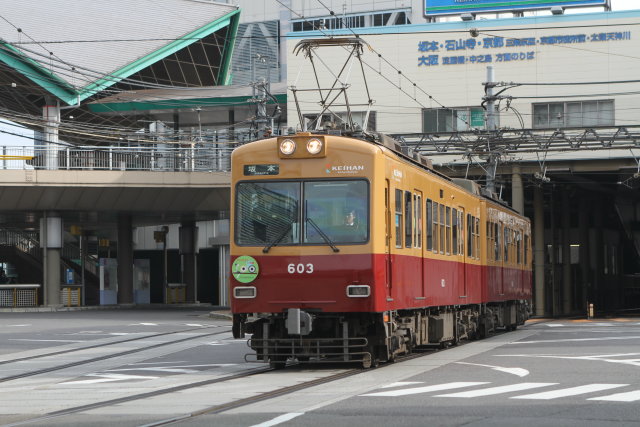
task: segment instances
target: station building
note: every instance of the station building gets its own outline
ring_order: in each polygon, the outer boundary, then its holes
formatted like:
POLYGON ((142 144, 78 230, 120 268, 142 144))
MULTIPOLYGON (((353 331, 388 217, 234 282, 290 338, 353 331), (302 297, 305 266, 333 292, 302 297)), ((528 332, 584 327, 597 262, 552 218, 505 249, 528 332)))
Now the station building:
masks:
MULTIPOLYGON (((88 155, 90 165, 80 163, 76 181, 52 177, 74 166, 64 154, 34 170, 4 171, 1 212, 6 246, 38 248, 42 219, 50 217, 63 234, 64 248, 45 249, 68 263, 77 258, 64 251, 81 246, 96 259, 110 259, 118 253, 142 262, 123 273, 105 261, 101 267, 129 283, 106 296, 94 293, 92 303, 122 303, 167 302, 165 282, 189 282, 184 300, 225 305, 228 231, 228 155, 235 145, 259 137, 258 127, 272 126, 275 134, 301 128, 289 87, 312 87, 314 83, 306 61, 292 52, 299 39, 338 36, 363 38, 372 48, 363 52, 371 97, 375 102, 368 117, 364 106, 353 110, 355 121, 367 119, 367 129, 398 135, 474 133, 486 129, 486 110, 482 107, 488 64, 494 67, 495 81, 530 84, 509 88, 501 94, 512 98, 498 102, 499 129, 529 129, 543 133, 591 128, 605 136, 625 127, 627 148, 607 147, 596 150, 524 150, 503 156, 497 170, 496 191, 538 224, 536 314, 555 315, 583 312, 587 303, 595 303, 597 311, 636 308, 640 302, 637 179, 639 152, 627 146, 637 138, 635 114, 640 96, 634 74, 638 40, 637 23, 640 12, 603 12, 512 17, 511 13, 478 16, 471 22, 455 17, 436 20, 423 16, 424 1, 364 2, 285 0, 277 5, 249 0, 216 3, 166 0, 157 14, 144 13, 138 6, 121 0, 111 5, 112 18, 119 26, 92 16, 91 25, 56 26, 64 32, 49 34, 41 40, 91 39, 98 42, 79 56, 71 44, 64 45, 75 61, 89 68, 104 42, 112 46, 101 62, 103 79, 66 67, 63 84, 51 85, 51 53, 62 53, 56 45, 26 61, 3 62, 1 78, 8 88, 0 98, 3 109, 44 119, 34 124, 37 143, 48 144, 47 119, 57 115, 42 107, 63 101, 55 134, 77 147, 93 144, 92 139, 67 132, 66 123, 84 123, 131 128, 124 141, 110 143, 110 148, 134 148, 147 142, 163 161, 137 164, 127 156, 114 163, 102 153, 88 155), (189 155, 177 154, 180 166, 168 160, 169 147, 200 152, 213 162, 190 161, 189 155), (255 82, 266 82, 266 109, 258 121, 255 82), (166 12, 177 4, 198 18, 188 22, 166 12), (153 32, 153 27, 172 26, 173 35, 167 39, 153 32), (124 50, 122 40, 155 39, 155 44, 131 43, 124 50), (31 79, 34 62, 39 63, 40 82, 31 79), (576 85, 581 83, 629 81, 624 84, 576 85), (127 83, 129 78, 147 83, 146 89, 127 83), (138 299, 135 290, 147 286, 147 295, 138 299), (573 83, 546 87, 530 83, 573 83), (96 29, 103 29, 100 40, 95 40, 96 29), (99 156, 108 161, 97 168, 99 156), (138 18, 137 25, 125 24, 138 18)), ((485 159, 448 151, 425 151, 437 167, 449 176, 467 176, 483 181, 485 159)), ((344 79, 352 104, 367 105, 366 90, 354 69, 344 79)), ((22 281, 38 282, 42 276, 57 276, 64 282, 64 263, 47 274, 22 262, 22 281)), ((8 23, 1 29, 7 45, 24 46, 32 32, 25 24, 21 35, 8 23)), ((46 29, 52 15, 40 6, 30 15, 30 22, 46 29)), ((340 54, 323 58, 327 79, 342 65, 340 54)), ((317 116, 317 98, 302 99, 307 124, 317 116)), ((6 11, 10 19, 23 15, 30 2, 19 2, 6 11)), ((77 7, 73 0, 55 4, 61 16, 77 7)), ((4 247, 3 260, 18 265, 15 249, 4 247)), ((41 294, 41 302, 55 305, 59 298, 41 294)), ((11 170, 14 160, 4 159, 3 168, 11 170)), ((97 284, 98 270, 85 275, 97 284)), ((346 110, 333 109, 339 120, 346 110)))
MULTIPOLYGON (((495 193, 531 218, 539 236, 534 243, 536 253, 536 315, 582 313, 590 303, 602 310, 639 308, 640 236, 637 230, 640 218, 639 174, 640 157, 639 132, 640 85, 636 53, 640 48, 639 11, 602 12, 510 17, 407 24, 392 26, 293 32, 288 35, 288 85, 299 88, 318 87, 329 88, 348 55, 343 48, 317 49, 314 62, 323 80, 317 85, 308 58, 296 54, 296 42, 302 39, 328 37, 359 37, 369 46, 362 51, 367 87, 358 72, 348 65, 337 86, 348 87, 353 119, 368 130, 393 134, 433 161, 435 167, 447 175, 485 180, 490 149, 477 151, 477 145, 491 145, 477 136, 488 130, 485 82, 489 81, 488 66, 493 67, 494 94, 500 95, 495 102, 496 128, 513 136, 509 145, 496 141, 497 169, 495 193), (468 144, 468 151, 452 149, 464 138, 477 144, 468 144), (375 101, 368 107, 369 97, 375 101)), ((319 97, 299 91, 299 104, 311 111, 299 121, 292 98, 288 100, 289 125, 303 130, 315 121, 319 97)), ((317 122, 338 126, 347 114, 346 107, 335 106, 317 122)))

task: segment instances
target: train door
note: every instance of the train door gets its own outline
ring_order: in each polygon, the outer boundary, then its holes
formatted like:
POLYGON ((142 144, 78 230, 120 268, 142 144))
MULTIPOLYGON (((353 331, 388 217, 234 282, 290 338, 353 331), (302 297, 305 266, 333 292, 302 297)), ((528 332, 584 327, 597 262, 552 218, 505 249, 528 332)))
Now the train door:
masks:
POLYGON ((385 286, 387 290, 387 296, 391 297, 392 272, 391 249, 391 238, 392 234, 391 223, 391 205, 390 196, 391 192, 389 180, 385 180, 385 255, 385 279, 386 281, 385 286))
POLYGON ((464 222, 465 214, 465 208, 459 205, 458 210, 454 209, 453 222, 453 250, 457 252, 458 255, 457 260, 459 267, 458 293, 460 297, 466 297, 468 286, 467 281, 471 276, 468 270, 471 267, 467 265, 467 260, 465 248, 465 226, 464 222))

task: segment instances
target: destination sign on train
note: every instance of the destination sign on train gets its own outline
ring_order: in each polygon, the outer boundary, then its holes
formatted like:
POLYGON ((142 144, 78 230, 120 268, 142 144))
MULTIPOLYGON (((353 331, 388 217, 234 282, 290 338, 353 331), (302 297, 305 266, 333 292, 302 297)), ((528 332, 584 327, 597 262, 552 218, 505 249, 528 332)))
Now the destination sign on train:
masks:
POLYGON ((279 165, 275 164, 261 164, 257 165, 244 165, 244 176, 268 175, 279 175, 279 165))

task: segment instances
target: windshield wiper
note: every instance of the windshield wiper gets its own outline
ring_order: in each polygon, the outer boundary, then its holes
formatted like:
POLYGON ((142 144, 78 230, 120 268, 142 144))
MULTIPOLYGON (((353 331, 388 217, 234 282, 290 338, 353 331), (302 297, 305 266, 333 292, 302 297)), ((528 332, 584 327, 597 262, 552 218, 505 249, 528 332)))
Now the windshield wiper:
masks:
POLYGON ((286 227, 285 227, 280 235, 269 243, 263 249, 263 253, 268 253, 271 248, 281 242, 288 233, 292 228, 293 223, 288 223, 286 227))
POLYGON ((306 221, 312 225, 313 227, 328 245, 332 248, 333 252, 339 252, 339 248, 337 248, 331 240, 320 228, 311 218, 307 217, 306 221))

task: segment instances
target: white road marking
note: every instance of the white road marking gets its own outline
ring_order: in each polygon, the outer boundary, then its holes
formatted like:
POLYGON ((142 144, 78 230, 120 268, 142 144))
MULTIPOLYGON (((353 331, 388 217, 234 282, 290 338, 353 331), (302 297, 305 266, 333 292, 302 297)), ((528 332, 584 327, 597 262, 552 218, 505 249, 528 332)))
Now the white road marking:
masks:
POLYGON ((614 359, 614 357, 620 357, 639 356, 640 353, 624 353, 622 354, 596 355, 580 356, 543 355, 520 354, 514 355, 495 355, 499 357, 520 357, 543 358, 578 360, 599 361, 636 366, 640 366, 640 358, 620 359, 614 359))
POLYGON ((625 337, 614 337, 592 338, 570 339, 544 340, 522 341, 507 342, 511 345, 518 344, 535 344, 542 343, 565 342, 573 342, 594 341, 617 340, 621 340, 640 339, 640 336, 629 336, 625 337))
POLYGON ((404 386, 419 384, 421 384, 424 382, 396 382, 380 387, 381 388, 392 388, 404 386))
POLYGON ((587 385, 568 388, 545 392, 531 394, 512 397, 510 399, 524 399, 547 400, 563 397, 573 396, 622 387, 630 385, 628 384, 591 384, 587 385))
POLYGON ((156 323, 139 323, 135 324, 130 324, 130 326, 140 325, 147 326, 158 326, 158 324, 156 323))
POLYGON ((10 341, 18 341, 39 342, 62 342, 73 343, 86 342, 86 340, 64 340, 44 339, 7 339, 10 341))
POLYGON ((454 393, 439 395, 434 397, 445 397, 468 398, 500 394, 530 389, 555 385, 558 383, 519 383, 521 384, 516 384, 504 386, 500 386, 483 389, 454 393))
POLYGON ((640 400, 640 390, 633 391, 624 393, 620 393, 607 396, 592 398, 586 399, 589 400, 604 401, 627 402, 632 402, 640 400))
POLYGON ((556 327, 563 327, 566 325, 560 324, 545 324, 546 326, 551 328, 556 327))
POLYGON ((489 384, 486 382, 453 382, 443 384, 420 387, 405 389, 381 392, 369 393, 361 395, 359 396, 384 396, 389 397, 402 396, 416 394, 460 388, 478 385, 489 384))
POLYGON ((106 372, 134 371, 155 371, 169 373, 196 373, 201 371, 193 368, 202 367, 219 367, 234 366, 237 364, 206 364, 204 365, 198 365, 176 366, 165 367, 165 366, 146 367, 130 368, 111 369, 106 372))
POLYGON ((169 364, 185 363, 187 361, 168 361, 164 362, 142 362, 130 364, 128 366, 147 365, 169 364))
POLYGON ((217 346, 225 346, 231 344, 238 344, 238 343, 246 345, 246 341, 242 340, 237 340, 233 339, 235 340, 226 340, 205 342, 201 343, 204 345, 217 346))
POLYGON ((27 327, 32 325, 30 324, 15 324, 11 325, 6 325, 9 327, 27 327))
POLYGON ((186 324, 186 326, 201 327, 205 326, 204 325, 200 324, 186 324))
POLYGON ((130 380, 156 379, 160 377, 154 376, 125 375, 121 374, 89 374, 86 376, 99 377, 95 379, 73 381, 61 383, 62 385, 92 384, 110 382, 130 380))
POLYGON ((304 414, 305 413, 288 413, 275 418, 269 421, 251 426, 252 427, 269 427, 277 425, 285 422, 304 414))
POLYGON ((497 366, 481 364, 477 364, 464 362, 456 362, 454 363, 467 365, 487 367, 497 371, 508 373, 522 377, 529 375, 530 372, 528 370, 521 368, 509 368, 497 366))

